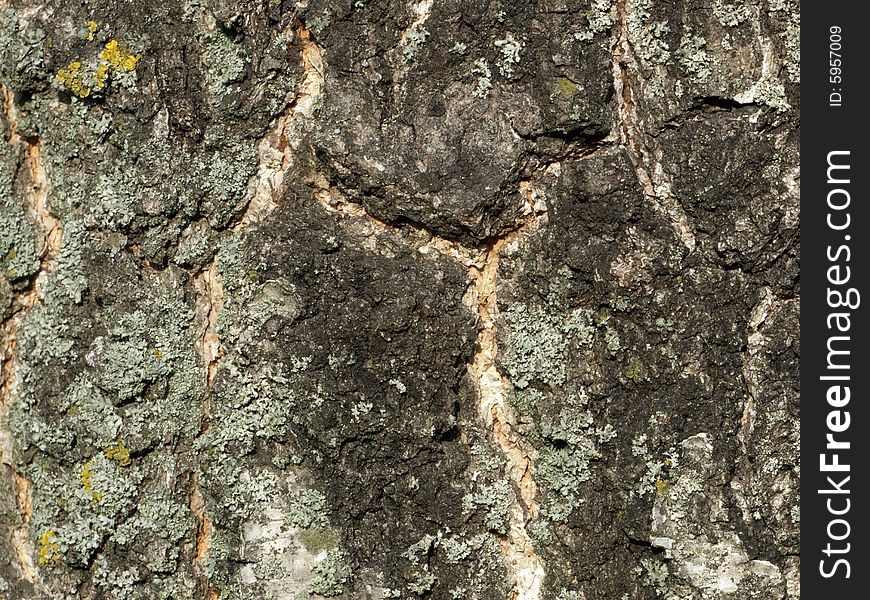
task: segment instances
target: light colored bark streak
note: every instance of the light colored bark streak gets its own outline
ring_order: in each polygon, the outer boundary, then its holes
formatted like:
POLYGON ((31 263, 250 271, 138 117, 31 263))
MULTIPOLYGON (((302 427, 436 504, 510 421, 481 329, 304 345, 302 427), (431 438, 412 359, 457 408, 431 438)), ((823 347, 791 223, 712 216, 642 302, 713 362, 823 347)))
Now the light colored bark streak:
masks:
POLYGON ((217 331, 217 320, 219 312, 223 305, 224 291, 220 276, 217 271, 216 259, 214 258, 207 268, 194 277, 194 287, 196 294, 196 313, 199 324, 199 333, 196 341, 197 351, 205 368, 205 381, 208 388, 212 387, 216 375, 221 354, 220 341, 217 331))
POLYGON ((531 182, 522 182, 519 189, 527 201, 530 213, 509 232, 497 239, 483 256, 482 266, 473 266, 469 269, 473 282, 473 305, 478 318, 478 349, 468 369, 479 385, 479 415, 506 460, 506 475, 513 485, 517 495, 513 506, 507 535, 500 540, 500 546, 514 582, 511 600, 537 600, 540 596, 544 573, 542 561, 537 554, 526 525, 537 517, 539 509, 537 500, 538 490, 532 475, 533 451, 514 430, 515 418, 506 400, 505 392, 507 384, 498 369, 497 362, 498 343, 497 336, 498 307, 497 303, 498 269, 501 253, 537 228, 546 217, 546 213, 539 212, 542 205, 536 201, 531 182))
POLYGON ((313 190, 314 199, 328 212, 338 217, 340 223, 353 224, 356 232, 373 239, 380 235, 397 235, 403 231, 416 234, 403 242, 425 255, 437 252, 467 268, 473 266, 482 267, 485 251, 466 246, 458 242, 433 234, 422 225, 410 223, 395 225, 372 215, 361 204, 351 201, 330 185, 322 174, 315 174, 309 182, 313 190))
POLYGON ((6 467, 12 478, 20 524, 11 530, 11 539, 18 561, 17 567, 26 581, 34 582, 37 576, 33 561, 34 549, 30 534, 29 523, 32 513, 30 483, 17 467, 14 461, 13 452, 14 445, 9 427, 9 415, 11 404, 17 395, 16 388, 18 384, 15 374, 17 335, 18 324, 31 308, 41 300, 46 278, 54 266, 61 242, 61 226, 59 220, 52 215, 47 205, 48 183, 42 161, 40 140, 21 137, 18 131, 13 93, 3 85, 2 92, 5 118, 8 129, 10 146, 20 146, 24 150, 23 173, 26 186, 24 196, 27 206, 27 210, 35 225, 38 233, 36 253, 40 258, 39 270, 32 278, 27 288, 13 295, 10 316, 3 321, 2 328, 3 337, 0 384, 0 464, 6 467))
MULTIPOLYGON (((205 373, 206 392, 201 416, 201 432, 206 433, 210 428, 210 418, 211 402, 209 392, 214 383, 221 355, 220 340, 217 331, 217 318, 223 304, 224 292, 215 257, 208 267, 195 276, 193 280, 196 297, 195 304, 199 332, 196 339, 196 349, 201 359, 205 373)), ((203 566, 203 561, 209 550, 213 528, 206 512, 205 502, 200 490, 198 476, 194 474, 192 480, 189 506, 196 523, 193 563, 202 578, 206 593, 205 600, 218 600, 220 591, 211 584, 203 566)))
POLYGON ((36 576, 33 559, 34 549, 29 533, 29 523, 32 513, 30 483, 18 469, 13 456, 13 441, 9 427, 10 402, 15 389, 14 366, 16 339, 16 326, 12 317, 2 325, 4 339, 2 359, 0 366, 2 377, 0 381, 0 463, 11 478, 15 493, 15 500, 20 522, 10 530, 11 542, 17 558, 17 567, 23 579, 34 583, 36 576))
MULTIPOLYGON (((749 457, 749 445, 755 425, 756 409, 756 399, 762 392, 762 374, 755 369, 755 357, 763 350, 765 339, 763 332, 765 322, 773 311, 778 309, 779 303, 775 298, 771 289, 765 286, 760 289, 761 298, 751 311, 748 326, 747 347, 743 354, 742 372, 747 388, 743 404, 737 437, 740 452, 737 461, 738 473, 732 481, 730 486, 741 491, 752 476, 752 463, 749 457)), ((749 520, 749 507, 741 502, 745 517, 749 520)))
POLYGON ((433 0, 421 0, 423 1, 409 3, 408 8, 409 12, 415 17, 412 23, 404 29, 400 37, 400 46, 406 46, 408 43, 408 37, 412 31, 421 27, 430 17, 433 0))
POLYGON ((310 120, 320 104, 324 83, 323 51, 313 39, 309 30, 297 19, 292 33, 301 45, 300 56, 303 69, 303 76, 289 105, 277 119, 271 130, 261 141, 258 149, 260 158, 258 172, 249 184, 247 195, 249 199, 246 209, 235 229, 243 228, 260 221, 273 212, 279 203, 285 176, 294 164, 294 152, 298 149, 310 120))
POLYGON ((41 246, 35 249, 40 258, 40 269, 32 279, 32 283, 24 292, 15 295, 13 309, 17 313, 25 312, 40 300, 41 294, 39 290, 47 275, 52 269, 60 247, 62 234, 60 222, 49 210, 47 204, 48 183, 41 156, 41 143, 39 139, 23 138, 18 132, 13 94, 9 89, 3 87, 4 108, 10 135, 9 146, 21 145, 25 153, 24 167, 28 186, 25 196, 28 212, 36 224, 40 234, 37 241, 41 246))
POLYGON ((672 227, 682 242, 690 252, 694 250, 696 241, 688 216, 680 204, 670 191, 670 184, 663 171, 661 164, 661 156, 650 157, 644 148, 640 128, 640 118, 637 111, 637 103, 631 79, 631 67, 637 63, 628 35, 627 0, 617 0, 615 7, 616 17, 614 24, 611 44, 612 64, 616 102, 619 119, 619 133, 621 142, 626 149, 645 197, 658 211, 667 217, 672 227))
MULTIPOLYGON (((300 145, 308 121, 318 107, 323 87, 323 60, 321 50, 312 38, 309 30, 297 18, 291 34, 301 43, 300 55, 304 73, 293 99, 264 138, 260 142, 258 150, 260 159, 257 173, 249 183, 247 194, 248 200, 246 209, 233 228, 239 231, 263 220, 278 207, 285 177, 294 164, 294 152, 300 145)), ((196 313, 199 329, 196 341, 196 349, 204 366, 206 388, 210 389, 214 384, 222 353, 217 327, 218 316, 224 302, 224 289, 215 258, 208 267, 194 276, 193 281, 196 294, 196 313)), ((213 528, 207 514, 205 502, 199 487, 198 479, 194 476, 190 498, 190 508, 197 524, 193 562, 202 575, 206 589, 206 600, 217 600, 221 592, 211 584, 203 569, 203 562, 209 550, 213 528)), ((204 402, 201 431, 209 431, 210 398, 207 392, 204 402)))

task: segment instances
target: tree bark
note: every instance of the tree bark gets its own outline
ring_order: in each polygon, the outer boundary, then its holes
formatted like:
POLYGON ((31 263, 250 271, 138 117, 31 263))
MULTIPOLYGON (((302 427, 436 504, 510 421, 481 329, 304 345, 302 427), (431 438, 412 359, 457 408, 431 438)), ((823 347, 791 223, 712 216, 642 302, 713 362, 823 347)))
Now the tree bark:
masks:
POLYGON ((0 352, 0 599, 453 599, 488 600, 793 599, 799 597, 799 14, 797 1, 500 0, 186 0, 144 1, 0 0, 0 81, 3 96, 0 165, 0 352))

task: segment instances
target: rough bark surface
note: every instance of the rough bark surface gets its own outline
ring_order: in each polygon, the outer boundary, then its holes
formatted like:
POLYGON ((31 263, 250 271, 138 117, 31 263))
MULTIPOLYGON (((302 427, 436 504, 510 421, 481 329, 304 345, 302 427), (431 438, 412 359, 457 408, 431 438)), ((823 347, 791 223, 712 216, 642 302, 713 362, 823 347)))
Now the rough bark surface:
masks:
POLYGON ((308 0, 0 0, 0 353, 0 599, 457 599, 484 600, 797 599, 799 593, 799 237, 799 17, 797 0, 532 0, 308 0))

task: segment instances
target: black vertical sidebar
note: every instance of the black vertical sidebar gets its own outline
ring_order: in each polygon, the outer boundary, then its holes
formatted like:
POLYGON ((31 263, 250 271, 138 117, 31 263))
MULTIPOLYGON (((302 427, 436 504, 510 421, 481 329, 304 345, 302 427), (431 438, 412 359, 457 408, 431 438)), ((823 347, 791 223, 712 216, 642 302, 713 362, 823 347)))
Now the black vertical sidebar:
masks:
POLYGON ((804 598, 866 599, 870 582, 870 556, 866 511, 870 510, 870 457, 870 412, 867 408, 870 368, 866 351, 870 344, 867 313, 870 308, 870 291, 866 284, 870 270, 870 212, 867 208, 869 171, 868 156, 866 79, 870 56, 863 2, 802 2, 801 33, 801 526, 801 591, 804 598))

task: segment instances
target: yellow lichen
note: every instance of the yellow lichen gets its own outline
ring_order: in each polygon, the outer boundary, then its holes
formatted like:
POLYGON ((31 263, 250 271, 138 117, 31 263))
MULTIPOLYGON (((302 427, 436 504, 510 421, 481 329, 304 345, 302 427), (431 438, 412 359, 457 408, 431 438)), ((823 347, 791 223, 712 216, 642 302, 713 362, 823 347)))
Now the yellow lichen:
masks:
POLYGON ((96 72, 94 76, 94 88, 100 90, 104 88, 106 84, 108 78, 109 64, 107 63, 101 62, 98 67, 96 72))
POLYGON ((658 497, 663 497, 668 489, 668 481, 661 478, 657 478, 655 483, 656 495, 658 497))
POLYGON ((71 61, 66 68, 59 69, 55 78, 56 82, 63 85, 69 92, 78 97, 85 98, 89 96, 91 92, 91 88, 84 83, 84 74, 81 70, 82 64, 80 61, 71 61))
POLYGON ((94 503, 99 503, 102 499, 102 493, 93 489, 92 484, 92 479, 91 462, 89 459, 85 464, 80 473, 81 482, 85 491, 91 495, 94 503))
POLYGON ((573 96, 577 94, 580 88, 572 81, 566 77, 559 77, 557 80, 557 84, 561 92, 566 96, 573 96))
POLYGON ((99 56, 119 72, 128 72, 133 71, 140 57, 129 52, 127 48, 120 45, 116 39, 111 39, 105 46, 99 56))
POLYGON ((49 529, 42 534, 39 539, 38 558, 38 564, 42 566, 55 563, 60 559, 59 544, 57 543, 56 534, 53 529, 49 529))
POLYGON ((120 466, 129 466, 132 462, 130 456, 129 449, 125 447, 119 437, 114 447, 104 448, 104 455, 115 463, 120 466))
POLYGON ((96 32, 98 28, 98 23, 92 20, 87 20, 85 24, 89 32, 87 38, 88 41, 93 41, 96 32))
MULTIPOLYGON (((111 39, 104 47, 99 56, 100 60, 94 60, 84 67, 81 61, 75 60, 71 62, 64 68, 59 69, 55 77, 55 83, 63 87, 73 95, 83 99, 95 94, 101 94, 107 88, 109 79, 113 71, 119 73, 126 73, 134 70, 140 57, 131 53, 128 48, 120 44, 116 39, 111 39)), ((87 20, 86 24, 90 33, 88 39, 91 40, 97 29, 97 22, 87 20)))
POLYGON ((644 368, 641 362, 635 359, 631 363, 625 372, 625 376, 629 379, 633 381, 638 382, 643 379, 645 372, 644 368))

